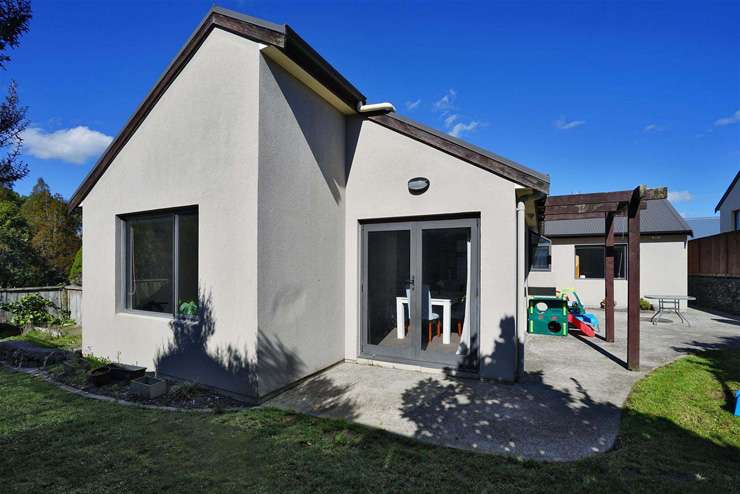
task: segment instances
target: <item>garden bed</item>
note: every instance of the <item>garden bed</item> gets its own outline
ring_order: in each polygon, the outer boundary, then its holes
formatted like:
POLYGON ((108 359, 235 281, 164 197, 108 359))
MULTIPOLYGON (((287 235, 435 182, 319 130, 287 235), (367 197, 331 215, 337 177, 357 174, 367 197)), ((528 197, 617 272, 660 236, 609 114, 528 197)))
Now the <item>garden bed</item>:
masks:
POLYGON ((136 393, 136 385, 133 381, 125 380, 114 380, 98 387, 90 382, 89 373, 93 368, 109 365, 115 365, 93 359, 75 357, 63 363, 52 365, 45 369, 45 375, 52 380, 81 390, 93 394, 110 397, 116 399, 149 406, 166 407, 185 409, 211 409, 215 411, 245 407, 245 403, 212 390, 189 382, 182 382, 162 377, 154 378, 152 373, 148 373, 139 381, 151 381, 155 379, 164 381, 167 390, 162 395, 152 398, 141 396, 136 393))
MULTIPOLYGON (((15 368, 39 368, 41 374, 50 380, 67 385, 88 393, 148 406, 177 408, 182 409, 210 409, 215 411, 245 407, 245 403, 196 384, 163 378, 154 378, 152 373, 147 373, 142 385, 138 385, 138 389, 147 388, 148 382, 162 379, 166 390, 163 394, 152 398, 143 397, 136 393, 137 385, 131 385, 131 381, 124 377, 143 377, 143 367, 138 374, 125 366, 90 356, 82 356, 81 352, 68 349, 78 347, 78 337, 67 334, 55 337, 46 332, 32 331, 27 333, 9 335, 4 339, 0 337, 0 363, 15 368), (98 386, 92 385, 89 375, 91 370, 107 366, 116 367, 111 373, 115 377, 108 383, 98 386)), ((158 385, 158 392, 162 392, 162 386, 158 385)))

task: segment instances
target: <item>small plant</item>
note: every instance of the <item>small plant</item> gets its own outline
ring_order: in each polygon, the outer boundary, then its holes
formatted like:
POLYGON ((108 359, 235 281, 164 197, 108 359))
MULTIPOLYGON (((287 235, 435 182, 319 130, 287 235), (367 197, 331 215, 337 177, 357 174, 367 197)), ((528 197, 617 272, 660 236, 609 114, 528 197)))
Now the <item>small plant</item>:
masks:
POLYGON ((192 300, 186 301, 181 301, 178 309, 178 314, 183 316, 194 317, 198 315, 198 304, 192 300))
POLYGON ((647 300, 643 298, 640 298, 640 309, 646 311, 650 311, 654 310, 654 308, 652 304, 647 300))
POLYGON ((196 384, 189 382, 185 382, 176 384, 170 388, 170 393, 175 400, 186 401, 192 400, 200 394, 200 389, 196 384))
POLYGON ((110 360, 105 358, 92 355, 84 355, 83 359, 90 365, 90 371, 110 364, 111 362, 110 360))
POLYGON ((69 318, 69 311, 65 311, 61 309, 53 302, 36 293, 22 296, 18 301, 1 304, 0 309, 12 313, 11 323, 20 327, 24 327, 29 325, 42 326, 62 326, 74 324, 74 321, 69 318), (58 315, 51 313, 51 311, 56 311, 58 315))

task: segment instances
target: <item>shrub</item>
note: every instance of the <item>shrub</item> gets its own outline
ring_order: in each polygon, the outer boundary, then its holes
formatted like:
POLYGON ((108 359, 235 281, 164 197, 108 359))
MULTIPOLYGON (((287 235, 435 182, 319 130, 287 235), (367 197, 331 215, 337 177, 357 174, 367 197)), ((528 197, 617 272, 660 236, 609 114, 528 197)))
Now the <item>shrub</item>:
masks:
POLYGON ((22 328, 28 325, 36 325, 40 326, 49 325, 66 325, 74 322, 69 319, 69 311, 63 311, 53 302, 36 293, 22 296, 18 301, 1 304, 0 309, 12 313, 11 323, 22 328), (60 316, 50 313, 52 309, 62 316, 60 316))
POLYGON ((640 302, 640 309, 648 311, 649 310, 654 310, 654 308, 652 304, 647 300, 641 297, 640 302))

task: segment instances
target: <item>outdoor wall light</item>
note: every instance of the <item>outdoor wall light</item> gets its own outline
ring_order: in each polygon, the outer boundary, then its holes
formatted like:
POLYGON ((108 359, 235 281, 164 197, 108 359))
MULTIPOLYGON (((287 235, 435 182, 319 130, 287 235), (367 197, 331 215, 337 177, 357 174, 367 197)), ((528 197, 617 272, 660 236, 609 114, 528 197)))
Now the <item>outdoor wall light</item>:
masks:
POLYGON ((408 180, 408 188, 410 193, 414 195, 419 195, 425 192, 430 187, 430 180, 424 177, 416 177, 408 180))

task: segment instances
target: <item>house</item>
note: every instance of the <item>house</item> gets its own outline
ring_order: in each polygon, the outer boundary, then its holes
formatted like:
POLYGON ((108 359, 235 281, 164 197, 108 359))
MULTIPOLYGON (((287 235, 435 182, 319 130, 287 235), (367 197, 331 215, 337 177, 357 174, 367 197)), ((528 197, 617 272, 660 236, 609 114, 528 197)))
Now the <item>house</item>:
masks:
POLYGON ((535 204, 549 192, 549 176, 392 113, 390 104, 374 105, 287 25, 278 25, 214 7, 71 198, 71 207, 82 206, 84 281, 83 349, 93 354, 157 369, 160 373, 205 384, 257 400, 340 361, 355 360, 444 368, 492 379, 512 380, 516 377, 525 325, 524 298, 527 228, 537 228, 535 204))
POLYGON ((740 184, 740 169, 716 206, 714 211, 720 213, 720 232, 740 231, 740 184))
MULTIPOLYGON (((598 307, 604 297, 604 219, 567 219, 544 222, 543 235, 532 240, 533 249, 531 269, 528 279, 529 286, 567 288, 574 288, 585 305, 598 307)), ((646 208, 641 212, 640 235, 640 294, 664 294, 687 295, 687 238, 692 233, 690 227, 667 199, 646 202, 646 208)), ((627 254, 626 222, 624 217, 616 217, 615 222, 615 300, 617 308, 627 308, 627 254)))
POLYGON ((692 231, 692 240, 694 240, 714 235, 720 233, 720 218, 717 216, 713 216, 709 217, 701 217, 685 218, 686 223, 688 224, 692 231))

